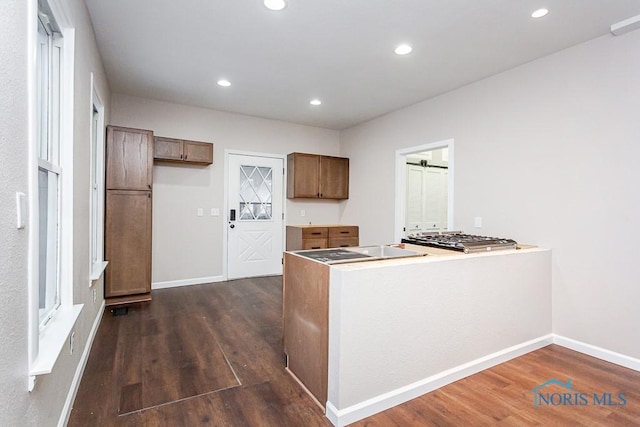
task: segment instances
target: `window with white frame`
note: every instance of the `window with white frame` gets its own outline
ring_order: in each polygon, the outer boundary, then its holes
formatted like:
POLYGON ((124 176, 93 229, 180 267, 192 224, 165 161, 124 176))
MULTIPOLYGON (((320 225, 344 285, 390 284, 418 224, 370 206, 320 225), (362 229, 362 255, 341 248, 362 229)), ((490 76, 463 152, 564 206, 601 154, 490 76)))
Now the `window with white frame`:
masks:
POLYGON ((91 243, 90 241, 91 249, 91 281, 98 280, 102 274, 106 265, 103 258, 104 238, 104 121, 103 117, 104 109, 93 85, 93 74, 92 77, 91 129, 91 243))
POLYGON ((62 37, 46 14, 40 13, 38 21, 37 82, 38 204, 38 293, 39 325, 41 329, 48 323, 60 306, 61 300, 60 277, 60 213, 62 170, 60 164, 61 85, 61 57, 62 37))
POLYGON ((58 358, 73 329, 82 309, 83 304, 74 304, 73 293, 73 129, 74 52, 75 31, 71 24, 66 3, 60 0, 38 0, 37 14, 33 15, 34 25, 29 26, 35 43, 33 55, 29 56, 30 93, 29 102, 33 126, 30 139, 30 214, 29 227, 33 230, 30 234, 29 311, 29 334, 28 341, 29 375, 28 389, 33 391, 36 376, 52 372, 58 358))

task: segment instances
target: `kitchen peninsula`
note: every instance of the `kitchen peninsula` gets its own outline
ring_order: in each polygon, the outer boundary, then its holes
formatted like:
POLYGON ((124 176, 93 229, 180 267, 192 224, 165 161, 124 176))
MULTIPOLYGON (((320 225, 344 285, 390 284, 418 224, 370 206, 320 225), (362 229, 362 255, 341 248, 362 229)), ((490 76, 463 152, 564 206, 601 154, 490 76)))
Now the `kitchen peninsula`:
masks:
POLYGON ((334 425, 346 425, 494 365, 549 344, 551 331, 551 250, 532 247, 468 254, 407 244, 405 249, 426 252, 428 256, 414 256, 366 261, 358 260, 334 263, 315 260, 305 256, 305 251, 286 252, 284 259, 284 346, 289 371, 325 409, 326 415, 334 425))

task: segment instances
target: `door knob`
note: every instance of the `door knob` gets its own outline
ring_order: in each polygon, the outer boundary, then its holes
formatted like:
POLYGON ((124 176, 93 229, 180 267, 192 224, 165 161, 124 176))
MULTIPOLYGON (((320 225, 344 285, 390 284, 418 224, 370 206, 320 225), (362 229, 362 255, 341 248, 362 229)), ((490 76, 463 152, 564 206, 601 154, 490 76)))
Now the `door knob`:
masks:
POLYGON ((230 224, 230 228, 232 229, 235 228, 235 224, 230 224))

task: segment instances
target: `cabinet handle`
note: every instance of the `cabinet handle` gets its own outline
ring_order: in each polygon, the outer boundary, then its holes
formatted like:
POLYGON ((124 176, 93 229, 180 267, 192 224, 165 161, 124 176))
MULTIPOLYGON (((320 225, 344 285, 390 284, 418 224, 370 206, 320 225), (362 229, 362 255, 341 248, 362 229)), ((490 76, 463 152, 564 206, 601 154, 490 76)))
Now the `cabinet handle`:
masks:
POLYGON ((151 189, 151 184, 148 184, 148 188, 151 189))
POLYGON ((148 198, 151 198, 151 193, 148 193, 148 198))
POLYGON ((310 249, 322 249, 319 247, 315 246, 310 249))
POLYGON ((182 160, 183 159, 183 155, 181 153, 180 155, 180 159, 182 160))
POLYGON ((341 234, 349 234, 349 231, 340 231, 341 234))
POLYGON ((323 233, 319 232, 313 232, 310 234, 315 235, 320 235, 323 233))
POLYGON ((319 196, 321 199, 323 196, 323 195, 321 192, 319 196))

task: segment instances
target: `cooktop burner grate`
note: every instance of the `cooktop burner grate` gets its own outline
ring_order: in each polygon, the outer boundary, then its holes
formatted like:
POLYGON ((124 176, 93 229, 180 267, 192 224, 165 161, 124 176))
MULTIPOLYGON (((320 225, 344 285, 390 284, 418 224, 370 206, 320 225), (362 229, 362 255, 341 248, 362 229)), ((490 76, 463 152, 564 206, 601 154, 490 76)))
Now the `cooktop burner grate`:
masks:
POLYGON ((402 239, 402 243, 407 243, 459 251, 466 253, 483 252, 505 249, 516 249, 517 242, 511 239, 499 238, 465 234, 460 231, 454 231, 450 232, 422 232, 410 234, 402 239))

